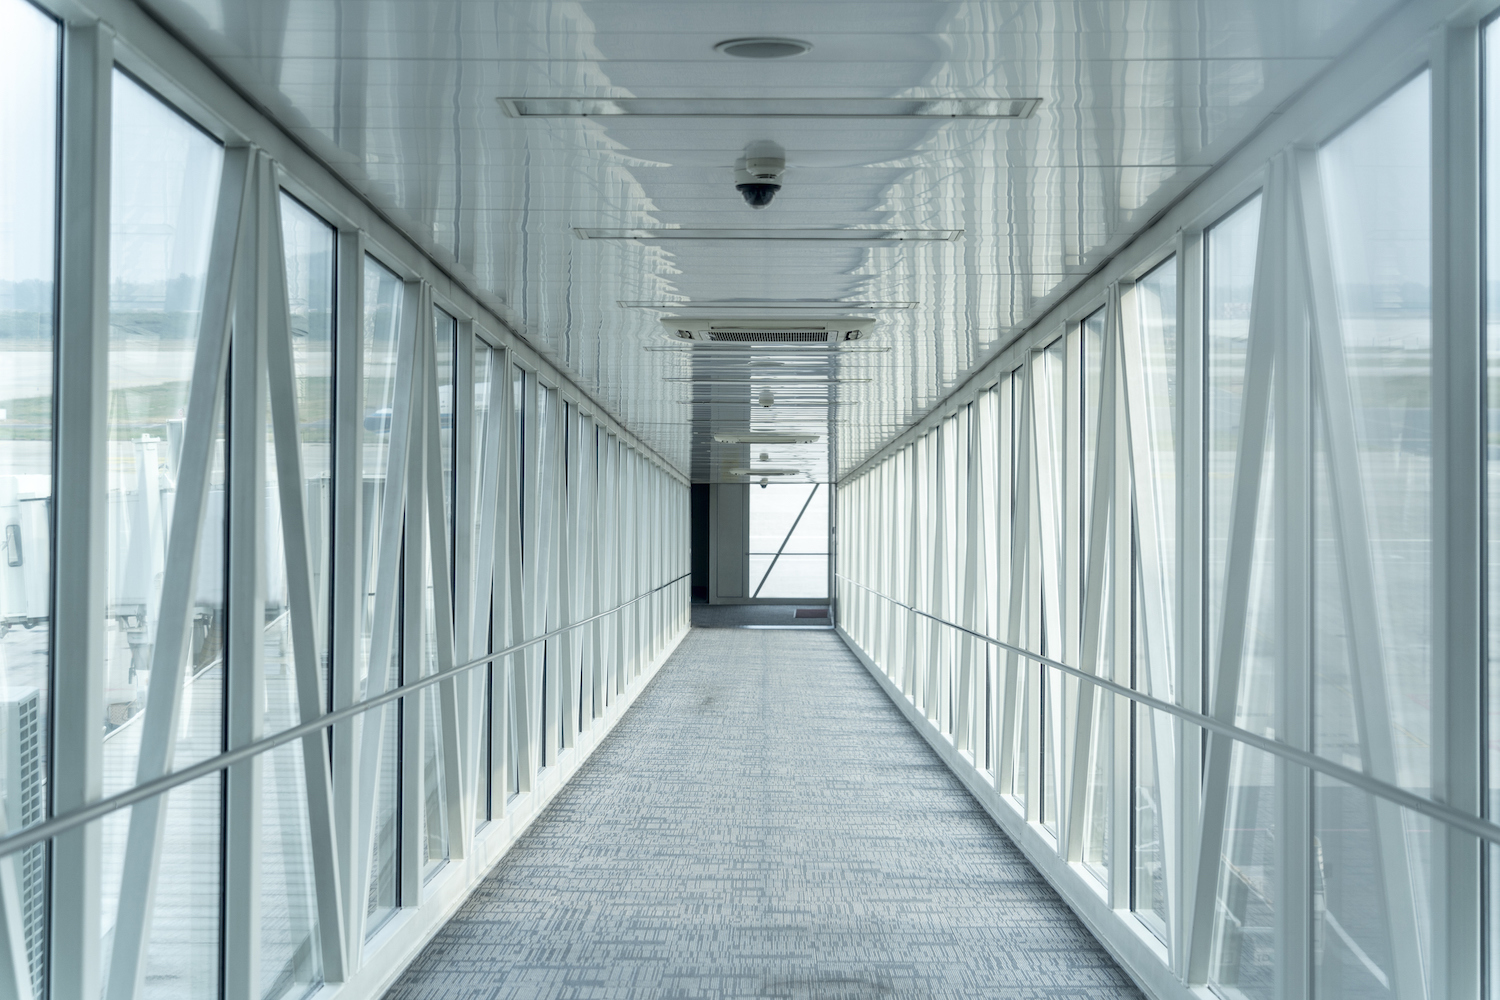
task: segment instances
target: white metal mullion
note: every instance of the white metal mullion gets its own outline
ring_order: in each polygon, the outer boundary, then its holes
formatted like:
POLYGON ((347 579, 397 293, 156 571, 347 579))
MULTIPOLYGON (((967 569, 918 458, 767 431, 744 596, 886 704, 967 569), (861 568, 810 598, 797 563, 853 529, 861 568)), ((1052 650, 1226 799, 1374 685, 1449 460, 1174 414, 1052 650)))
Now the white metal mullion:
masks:
MULTIPOLYGON (((911 603, 914 609, 929 607, 929 589, 931 580, 930 525, 932 516, 930 498, 933 487, 933 474, 929 458, 931 443, 930 435, 913 442, 913 512, 918 530, 913 532, 913 573, 911 603)), ((908 673, 910 688, 907 693, 916 707, 921 709, 923 693, 922 687, 924 656, 930 621, 914 613, 911 618, 908 645, 908 673)))
MULTIPOLYGON (((574 529, 575 535, 571 542, 573 557, 572 613, 575 619, 593 615, 595 607, 593 597, 594 555, 594 518, 598 516, 593 467, 595 425, 592 415, 580 412, 575 422, 576 434, 569 451, 577 453, 570 465, 570 498, 576 506, 574 529)), ((574 738, 569 745, 575 745, 577 737, 592 727, 594 632, 592 627, 577 629, 574 637, 573 678, 574 691, 569 709, 574 738)))
MULTIPOLYGON (((396 379, 381 506, 375 584, 375 603, 371 623, 370 649, 363 697, 385 693, 389 665, 395 643, 395 621, 399 605, 401 550, 406 505, 406 488, 414 431, 413 395, 420 387, 414 383, 418 355, 416 346, 420 291, 409 284, 404 293, 395 363, 396 379)), ((361 927, 357 935, 351 927, 351 951, 361 954, 373 855, 381 749, 387 727, 396 725, 397 708, 389 704, 364 713, 357 759, 358 780, 354 878, 357 891, 350 894, 350 923, 361 927)))
MULTIPOLYGON (((998 490, 998 465, 1000 457, 998 391, 992 388, 981 394, 977 411, 976 460, 973 471, 978 484, 977 532, 971 543, 978 553, 975 598, 976 630, 992 635, 999 629, 994 607, 995 595, 990 592, 991 562, 995 560, 994 541, 1002 530, 998 490)), ((981 767, 994 776, 994 735, 993 692, 989 690, 993 650, 986 644, 980 652, 979 677, 976 681, 976 733, 984 733, 982 749, 976 742, 976 761, 983 761, 981 767), (987 717, 990 724, 986 727, 982 720, 987 717), (988 692, 988 697, 981 697, 980 691, 988 692)))
MULTIPOLYGON (((1262 196, 1238 445, 1226 553, 1221 614, 1211 712, 1215 719, 1233 725, 1239 703, 1265 460, 1276 348, 1277 326, 1285 314, 1282 285, 1276 272, 1285 267, 1285 157, 1272 161, 1262 196)), ((1230 771, 1234 741, 1220 734, 1210 734, 1204 771, 1198 838, 1196 874, 1183 921, 1189 924, 1185 976, 1190 985, 1206 984, 1229 797, 1230 771)))
MULTIPOLYGON (((1274 472, 1273 508, 1276 569, 1276 734, 1290 746, 1306 751, 1312 748, 1312 684, 1315 619, 1312 611, 1315 537, 1313 526, 1313 410, 1312 349, 1309 341, 1307 280, 1300 221, 1295 206, 1295 163, 1290 153, 1282 162, 1281 232, 1282 265, 1270 273, 1279 280, 1280 321, 1276 324, 1275 368, 1272 401, 1274 472)), ((1309 903, 1277 908, 1274 946, 1277 954, 1276 987, 1283 997, 1309 997, 1314 975, 1312 776, 1308 769, 1279 757, 1275 762, 1277 898, 1309 903)))
MULTIPOLYGON (((932 517, 930 518, 932 546, 930 611, 939 617, 950 620, 951 563, 954 556, 948 546, 950 488, 948 470, 954 460, 948 430, 950 417, 937 425, 932 435, 935 468, 932 517)), ((927 689, 925 693, 927 717, 932 720, 941 734, 948 735, 947 698, 950 671, 951 631, 931 621, 929 625, 929 653, 927 689)))
MULTIPOLYGON (((1041 519, 1041 466, 1036 437, 1039 368, 1042 363, 1041 354, 1031 351, 1025 371, 1027 387, 1026 433, 1019 443, 1028 460, 1027 475, 1019 480, 1019 489, 1024 491, 1029 505, 1027 524, 1022 634, 1025 638, 1022 647, 1039 652, 1044 642, 1043 617, 1045 610, 1041 519)), ((1039 822, 1043 819, 1042 714, 1043 684, 1047 667, 1024 658, 1019 658, 1018 701, 1019 751, 1025 772, 1021 795, 1024 816, 1028 822, 1039 822)))
MULTIPOLYGON (((499 435, 485 450, 494 457, 497 488, 492 607, 492 641, 499 649, 511 644, 515 629, 519 553, 516 538, 516 478, 518 458, 514 420, 514 365, 509 351, 497 351, 493 363, 497 372, 491 393, 492 409, 498 405, 499 417, 491 422, 499 435)), ((515 656, 496 661, 490 668, 491 684, 489 709, 492 727, 489 760, 492 818, 504 818, 511 791, 511 773, 514 761, 511 747, 514 728, 513 680, 515 656)))
MULTIPOLYGON (((253 202, 250 192, 252 149, 234 146, 225 150, 187 408, 178 479, 157 616, 157 628, 135 780, 142 784, 170 772, 175 749, 198 569, 197 554, 206 514, 218 425, 218 406, 224 384, 229 348, 229 328, 236 281, 236 258, 249 249, 243 245, 253 202)), ((166 812, 166 796, 159 796, 132 806, 106 996, 110 1000, 134 1000, 144 981, 147 942, 159 868, 166 812)))
MULTIPOLYGON (((1439 800, 1477 816, 1482 809, 1484 615, 1482 578, 1484 465, 1486 421, 1481 381, 1485 363, 1482 302, 1481 198, 1480 31, 1475 25, 1450 26, 1433 36, 1433 343, 1434 459, 1433 548, 1434 730, 1434 794, 1439 800)), ((1433 956, 1431 991, 1433 996, 1477 996, 1481 994, 1481 846, 1474 837, 1446 827, 1434 836, 1432 923, 1433 956)))
MULTIPOLYGON (((1115 438, 1117 348, 1114 337, 1106 337, 1101 369, 1095 463, 1092 473, 1082 606, 1082 637, 1079 668, 1095 675, 1102 674, 1108 616, 1114 611, 1105 585, 1118 586, 1117 577, 1109 573, 1113 524, 1116 530, 1121 519, 1115 517, 1114 500, 1117 476, 1115 438)), ((1082 862, 1089 795, 1089 773, 1101 735, 1094 730, 1095 705, 1100 696, 1093 684, 1080 684, 1069 790, 1066 836, 1059 835, 1067 861, 1082 862)), ((1112 698, 1103 702, 1106 711, 1110 710, 1112 698)))
MULTIPOLYGON (((507 407, 506 474, 506 522, 507 552, 503 569, 507 577, 506 602, 509 625, 507 642, 513 644, 530 635, 526 598, 529 583, 525 566, 527 559, 524 498, 525 476, 535 474, 529 465, 526 438, 536 432, 526 417, 526 375, 512 364, 507 373, 506 390, 507 407), (522 375, 518 399, 517 374, 522 375)), ((529 707, 528 659, 525 651, 507 658, 506 667, 506 723, 510 731, 506 748, 510 770, 516 774, 518 795, 530 790, 532 769, 529 707)), ((506 772, 505 780, 508 796, 510 775, 506 772)))
MULTIPOLYGON (((435 643, 438 671, 450 674, 455 665, 455 625, 447 518, 445 513, 437 365, 425 364, 426 401, 423 409, 427 428, 424 452, 428 560, 433 583, 435 643)), ((473 828, 473 810, 465 808, 465 745, 461 724, 458 678, 449 677, 437 684, 440 729, 437 738, 441 753, 443 791, 448 833, 448 858, 455 860, 464 859, 473 828)))
MULTIPOLYGON (((242 253, 237 254, 232 349, 230 360, 227 424, 230 430, 227 489, 227 619, 223 665, 227 750, 253 743, 264 735, 265 694, 263 644, 266 575, 265 494, 267 360, 266 337, 267 312, 273 308, 267 279, 273 266, 282 266, 282 253, 270 249, 270 211, 276 210, 272 168, 263 153, 255 153, 249 173, 253 210, 242 253)), ((226 769, 223 883, 223 967, 225 1000, 260 1000, 262 756, 256 756, 226 769)))
MULTIPOLYGON (((102 796, 105 634, 108 534, 106 521, 108 436, 109 300, 111 87, 113 74, 113 34, 105 24, 67 25, 63 33, 59 194, 59 229, 53 513, 52 661, 55 690, 68 690, 68 698, 53 698, 51 721, 51 809, 56 816, 85 806, 102 796)), ((101 824, 92 822, 62 833, 52 842, 48 987, 54 1000, 98 1000, 101 990, 101 824)), ((29 973, 15 993, 24 1000, 30 988, 29 973)))
MULTIPOLYGON (((558 627, 572 623, 582 617, 579 595, 582 588, 581 555, 583 542, 581 538, 582 496, 580 443, 581 417, 577 407, 570 403, 565 408, 564 433, 566 437, 565 460, 566 517, 561 539, 562 554, 560 594, 562 599, 558 627)), ((559 679, 560 740, 564 748, 575 747, 579 727, 578 716, 579 675, 581 668, 582 637, 577 630, 570 630, 560 640, 562 668, 559 679)))
MULTIPOLYGON (((398 687, 426 674, 425 639, 425 569, 428 557, 428 532, 424 530, 434 500, 424 488, 428 446, 429 369, 435 367, 434 326, 428 286, 411 281, 406 288, 416 296, 416 327, 411 408, 412 437, 407 466, 402 472, 407 500, 401 541, 403 557, 398 569, 401 598, 395 610, 401 624, 396 640, 399 658, 398 687)), ((398 880, 400 905, 406 909, 422 903, 428 854, 426 799, 427 712, 423 703, 434 693, 423 691, 394 702, 399 751, 396 767, 400 775, 398 795, 398 880)))
MULTIPOLYGON (((605 430, 599 442, 600 484, 601 497, 608 491, 612 501, 602 506, 602 528, 599 533, 600 555, 599 573, 600 587, 605 607, 616 607, 616 553, 618 505, 617 479, 614 474, 614 436, 605 430)), ((602 706, 607 707, 615 704, 617 695, 615 676, 617 668, 616 615, 611 615, 600 621, 600 642, 599 647, 601 682, 603 693, 602 706)))
POLYGON ((1058 522, 1057 512, 1061 502, 1056 490, 1062 471, 1055 466, 1058 430, 1053 419, 1056 402, 1053 398, 1051 369, 1053 361, 1048 351, 1033 353, 1030 364, 1032 391, 1033 469, 1038 505, 1035 519, 1040 545, 1038 566, 1041 582, 1043 634, 1033 637, 1034 648, 1041 651, 1040 641, 1045 642, 1047 654, 1063 659, 1061 637, 1064 618, 1061 606, 1063 567, 1059 565, 1062 527, 1058 522))
MULTIPOLYGON (((1042 632, 1033 646, 1061 659, 1065 651, 1066 614, 1062 605, 1063 579, 1068 575, 1062 563, 1064 526, 1059 524, 1058 511, 1063 502, 1056 492, 1062 483, 1063 470, 1055 467, 1060 429, 1054 419, 1058 402, 1053 397, 1053 358, 1049 350, 1032 354, 1033 406, 1032 421, 1034 436, 1036 496, 1039 504, 1034 524, 1037 540, 1037 568, 1041 586, 1036 592, 1044 595, 1039 617, 1043 622, 1042 632)), ((1032 739, 1042 756, 1037 758, 1037 773, 1032 785, 1039 790, 1037 808, 1040 817, 1046 780, 1045 757, 1063 744, 1056 726, 1062 717, 1052 695, 1056 688, 1048 667, 1039 664, 1036 673, 1038 687, 1036 717, 1039 727, 1032 739)), ((1055 800, 1060 807, 1065 800, 1061 789, 1054 788, 1055 800)), ((1055 767, 1055 780, 1061 781, 1065 770, 1060 764, 1055 767)))
MULTIPOLYGON (((588 586, 590 615, 600 613, 607 607, 606 550, 608 527, 604 514, 605 508, 612 505, 606 503, 601 485, 601 468, 605 458, 606 433, 596 422, 591 433, 587 461, 592 512, 589 524, 589 559, 588 586)), ((607 626, 602 619, 588 625, 591 680, 592 719, 603 719, 607 704, 606 673, 608 654, 606 642, 607 626)))
MULTIPOLYGON (((364 560, 363 354, 364 350, 364 272, 366 261, 363 235, 358 230, 338 233, 334 365, 332 541, 332 604, 329 630, 330 707, 335 710, 350 707, 358 697, 366 587, 364 560)), ((361 727, 373 721, 365 718, 336 725, 332 730, 333 811, 345 938, 342 948, 348 971, 360 954, 365 910, 358 865, 362 853, 359 843, 359 752, 361 727)))
MULTIPOLYGON (((1084 375, 1083 336, 1080 323, 1069 323, 1065 335, 1063 447, 1061 552, 1063 571, 1060 585, 1061 657, 1064 663, 1079 663, 1080 654, 1083 528, 1081 522, 1085 486, 1082 475, 1084 432, 1083 395, 1084 375)), ((1089 727, 1091 719, 1079 713, 1081 689, 1087 685, 1062 675, 1057 686, 1063 693, 1063 704, 1060 709, 1061 724, 1057 732, 1056 798, 1059 848, 1065 852, 1075 826, 1082 822, 1082 813, 1074 815, 1071 777, 1075 773, 1073 756, 1079 744, 1078 731, 1089 727)))
MULTIPOLYGON (((1312 323, 1315 405, 1323 415, 1334 526, 1349 629, 1354 706, 1366 772, 1393 785, 1398 784, 1378 601, 1374 588, 1374 566, 1358 451, 1354 406, 1343 354, 1341 324, 1335 299, 1336 287, 1315 150, 1297 151, 1297 177, 1312 323)), ((1380 868, 1385 887, 1395 993, 1399 996, 1417 998, 1426 996, 1414 893, 1404 826, 1399 807, 1384 798, 1373 797, 1380 868)))
MULTIPOLYGON (((476 347, 479 343, 472 321, 455 321, 455 352, 452 384, 450 388, 452 466, 451 567, 452 571, 453 651, 457 662, 470 661, 477 612, 479 543, 475 524, 476 490, 483 458, 476 464, 474 442, 482 432, 476 420, 476 347)), ((473 755, 483 723, 477 713, 485 672, 471 669, 457 679, 459 712, 458 739, 463 784, 464 838, 466 844, 478 822, 473 807, 473 779, 478 773, 473 755)))
MULTIPOLYGON (((480 444, 478 469, 474 470, 478 486, 477 512, 478 530, 474 540, 471 628, 462 657, 466 661, 488 651, 491 632, 503 643, 504 631, 494 628, 495 606, 501 602, 497 590, 496 555, 497 529, 501 528, 500 478, 499 469, 504 451, 500 440, 504 411, 504 396, 501 387, 503 352, 491 350, 487 406, 483 426, 471 425, 480 444)), ((494 681, 487 687, 484 676, 495 678, 504 666, 492 664, 470 684, 470 697, 477 707, 468 750, 470 793, 476 804, 486 791, 486 776, 491 765, 484 757, 484 717, 489 716, 491 745, 496 741, 494 681)))
MULTIPOLYGON (((977 620, 979 579, 978 566, 982 549, 980 541, 978 454, 978 405, 970 404, 963 443, 965 475, 964 528, 959 548, 962 555, 964 571, 961 584, 962 606, 960 621, 969 630, 981 630, 985 625, 977 620)), ((975 734, 975 691, 977 683, 976 653, 982 655, 985 650, 977 650, 973 636, 964 633, 960 641, 958 722, 955 726, 955 738, 959 746, 969 752, 976 766, 980 765, 975 734)))
MULTIPOLYGON (((317 608, 300 438, 283 241, 276 191, 268 164, 266 184, 270 191, 266 207, 268 250, 266 332, 267 380, 279 493, 279 511, 285 557, 292 653, 300 722, 309 723, 319 718, 323 699, 317 644, 317 608)), ((344 909, 328 742, 319 733, 302 740, 303 776, 309 820, 309 839, 324 981, 343 982, 347 975, 345 925, 350 921, 344 909)))
MULTIPOLYGON (((1160 532, 1175 530, 1175 525, 1162 525, 1147 412, 1150 402, 1146 385, 1143 337, 1133 298, 1140 291, 1131 287, 1121 309, 1122 330, 1120 362, 1134 504, 1141 585, 1139 599, 1145 627, 1150 693, 1159 698, 1175 700, 1170 604, 1171 596, 1166 590, 1160 532)), ((1167 937, 1173 968, 1180 953, 1174 929, 1179 921, 1176 901, 1178 850, 1176 767, 1176 721, 1161 712, 1146 712, 1152 733, 1156 791, 1159 798, 1165 893, 1168 908, 1167 937)))
MULTIPOLYGON (((1127 421, 1123 417, 1124 375, 1120 361, 1123 335, 1124 293, 1128 287, 1122 282, 1111 288, 1106 316, 1106 340, 1114 354, 1112 388, 1114 406, 1111 413, 1114 461, 1112 509, 1109 534, 1107 605, 1103 613, 1109 616, 1114 639, 1111 654, 1115 682, 1128 686, 1132 683, 1132 509, 1132 492, 1127 421)), ((1109 784, 1110 788, 1108 894, 1112 909, 1128 910, 1131 904, 1131 874, 1134 860, 1130 834, 1133 803, 1131 725, 1134 704, 1121 696, 1107 701, 1105 711, 1112 711, 1109 784)))
MULTIPOLYGON (((562 461, 563 403, 559 392, 550 395, 539 449, 547 451, 546 474, 540 485, 542 496, 539 512, 540 566, 542 599, 538 609, 538 630, 550 631, 560 620, 559 593, 561 553, 559 543, 559 530, 565 499, 562 490, 562 461)), ((550 640, 537 646, 545 679, 544 695, 545 712, 540 715, 543 751, 539 761, 544 766, 555 764, 558 751, 558 706, 560 665, 559 642, 550 640)))
MULTIPOLYGON (((1177 311, 1177 405, 1173 430, 1178 459, 1175 505, 1177 523, 1175 608, 1173 618, 1177 628, 1174 689, 1177 702, 1199 712, 1205 710, 1204 669, 1205 558, 1204 553, 1205 504, 1204 443, 1206 379, 1204 315, 1201 296, 1204 285, 1202 233, 1179 233, 1178 252, 1179 271, 1177 311)), ((1184 917, 1173 925, 1175 970, 1182 975, 1188 955, 1189 912, 1197 867, 1198 832, 1202 790, 1203 731, 1174 721, 1171 727, 1176 737, 1174 776, 1177 809, 1165 821, 1174 825, 1180 849, 1172 863, 1176 874, 1176 912, 1184 917)))
MULTIPOLYGON (((523 439, 524 460, 522 521, 523 589, 520 596, 523 619, 522 638, 531 638, 545 630, 540 619, 546 612, 543 565, 546 559, 540 539, 542 519, 539 508, 544 498, 541 456, 545 431, 540 420, 542 385, 529 374, 523 408, 525 429, 523 439)), ((540 686, 544 644, 539 643, 522 652, 518 680, 524 678, 525 698, 518 697, 517 710, 525 740, 522 788, 530 791, 532 778, 544 764, 545 727, 538 727, 541 697, 540 686)))
MULTIPOLYGON (((1032 562, 1030 558, 1032 529, 1031 500, 1034 489, 1032 466, 1031 428, 1032 390, 1029 364, 1020 374, 1022 391, 1017 408, 1019 421, 1014 438, 1013 509, 1011 532, 1008 608, 1006 618, 1006 639, 1012 647, 1022 646, 1023 618, 1029 589, 1025 582, 1032 562)), ((1000 765, 1001 787, 1017 798, 1025 796, 1025 788, 1018 788, 1015 780, 1017 762, 1015 758, 1022 720, 1025 675, 1030 661, 1022 661, 1014 651, 1007 650, 1005 656, 1006 667, 1004 684, 1003 725, 1000 765)))

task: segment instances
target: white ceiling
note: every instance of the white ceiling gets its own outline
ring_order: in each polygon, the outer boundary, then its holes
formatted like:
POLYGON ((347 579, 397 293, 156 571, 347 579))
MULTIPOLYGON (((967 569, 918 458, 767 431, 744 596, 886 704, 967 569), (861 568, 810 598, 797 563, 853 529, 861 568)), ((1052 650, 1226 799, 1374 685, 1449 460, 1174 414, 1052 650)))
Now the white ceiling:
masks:
POLYGON ((428 250, 481 292, 522 335, 694 481, 720 480, 761 452, 816 479, 836 478, 915 420, 1203 174, 1392 5, 1384 0, 1070 0, 1054 2, 752 2, 592 0, 142 0, 161 18, 428 250), (1038 97, 1043 101, 1031 120, 512 119, 499 107, 501 97, 1038 97), (880 318, 873 334, 852 351, 793 356, 756 351, 754 365, 669 344, 654 310, 625 303, 718 302, 741 299, 916 303, 907 308, 846 311, 880 318), (578 239, 574 228, 846 227, 963 230, 959 240, 878 246, 749 241, 647 243, 578 239), (734 161, 754 141, 775 141, 787 150, 786 185, 768 210, 752 212, 733 188, 734 161), (786 60, 745 60, 715 53, 715 42, 748 35, 788 36, 812 42, 812 51, 786 60), (715 445, 713 430, 809 430, 824 436, 818 445, 715 445), (776 387, 776 377, 796 373, 832 376, 830 385, 776 387), (767 383, 778 399, 770 409, 752 404, 767 383))

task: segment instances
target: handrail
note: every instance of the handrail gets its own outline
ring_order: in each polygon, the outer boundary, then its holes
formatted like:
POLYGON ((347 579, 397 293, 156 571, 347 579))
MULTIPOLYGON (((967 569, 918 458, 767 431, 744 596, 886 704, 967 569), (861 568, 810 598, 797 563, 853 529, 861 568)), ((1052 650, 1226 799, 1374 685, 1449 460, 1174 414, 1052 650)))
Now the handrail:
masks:
POLYGON ((1444 803, 1418 795, 1317 755, 1262 736, 1196 711, 1153 697, 1110 680, 943 619, 911 606, 840 574, 835 574, 836 578, 899 607, 1022 657, 1053 668, 1134 702, 1174 716, 1196 726, 1298 764, 1462 830, 1480 839, 1500 845, 1500 824, 1456 809, 1444 803))
POLYGON ((107 797, 92 802, 85 806, 0 837, 0 858, 50 839, 68 830, 103 817, 122 808, 155 796, 319 731, 458 675, 623 610, 691 577, 686 573, 615 607, 445 670, 439 671, 337 710, 323 714, 318 719, 292 727, 107 797))

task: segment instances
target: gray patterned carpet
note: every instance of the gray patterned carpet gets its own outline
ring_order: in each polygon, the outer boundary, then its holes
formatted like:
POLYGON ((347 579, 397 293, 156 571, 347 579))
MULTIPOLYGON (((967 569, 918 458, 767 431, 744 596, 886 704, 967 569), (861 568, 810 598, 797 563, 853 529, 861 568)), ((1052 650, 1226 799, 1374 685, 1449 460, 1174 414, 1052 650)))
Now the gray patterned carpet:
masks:
POLYGON ((831 632, 694 630, 608 740, 387 995, 393 1000, 456 1000, 708 998, 1138 998, 1126 977, 904 720, 839 639, 831 632))

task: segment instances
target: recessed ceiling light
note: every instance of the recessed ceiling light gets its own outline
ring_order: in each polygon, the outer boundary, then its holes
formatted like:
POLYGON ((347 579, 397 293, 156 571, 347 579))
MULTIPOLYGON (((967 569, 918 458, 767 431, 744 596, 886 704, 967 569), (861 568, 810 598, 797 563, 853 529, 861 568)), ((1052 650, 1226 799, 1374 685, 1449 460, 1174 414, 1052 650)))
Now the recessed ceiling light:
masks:
POLYGON ((500 97, 496 99, 507 116, 517 118, 594 117, 637 117, 919 119, 1024 119, 1032 116, 1042 100, 1038 98, 648 98, 500 97))
POLYGON ((783 58, 803 54, 812 48, 812 44, 801 40, 773 37, 750 37, 732 39, 720 42, 714 46, 715 51, 740 58, 763 59, 783 58))
POLYGON ((806 241, 836 241, 860 243, 880 243, 934 241, 956 241, 964 230, 918 230, 914 229, 794 228, 707 229, 659 227, 624 229, 578 228, 573 229, 578 238, 586 240, 683 241, 731 240, 806 241))

